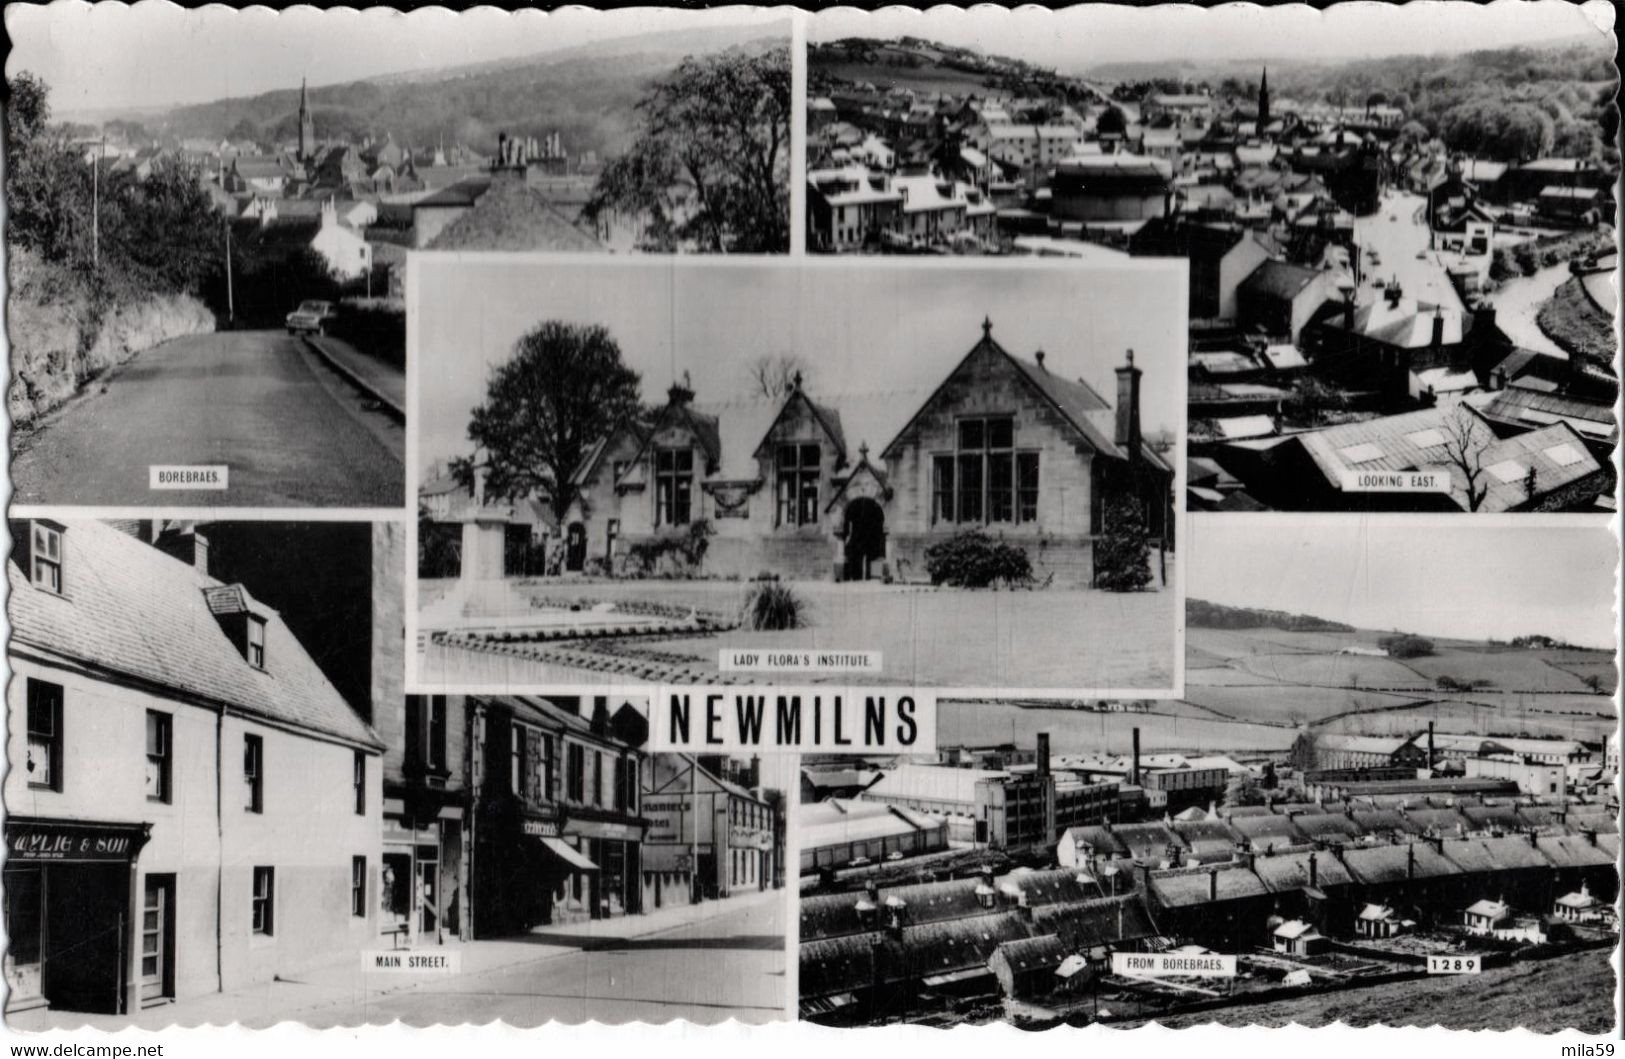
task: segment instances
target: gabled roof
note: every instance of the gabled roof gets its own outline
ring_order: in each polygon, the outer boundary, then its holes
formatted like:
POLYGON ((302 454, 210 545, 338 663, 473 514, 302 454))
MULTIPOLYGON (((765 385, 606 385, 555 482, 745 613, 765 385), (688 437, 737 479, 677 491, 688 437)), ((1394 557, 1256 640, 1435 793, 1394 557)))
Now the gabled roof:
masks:
POLYGON ((73 519, 64 533, 64 597, 35 588, 14 557, 7 565, 11 594, 12 650, 36 650, 167 689, 182 697, 200 698, 267 721, 369 747, 382 747, 376 735, 351 709, 275 611, 260 607, 254 612, 265 619, 266 669, 251 665, 221 627, 211 606, 210 590, 217 605, 234 607, 252 602, 245 589, 227 585, 129 535, 100 522, 73 519))
MULTIPOLYGON (((984 321, 982 337, 948 374, 944 380, 881 451, 883 459, 891 456, 925 410, 964 364, 979 355, 990 355, 1002 358, 1015 368, 1018 375, 1055 409, 1063 419, 1094 451, 1110 458, 1126 460, 1130 457, 1095 421, 1096 415, 1110 410, 1112 406, 1084 381, 1067 379, 1010 353, 991 336, 991 323, 984 321)), ((1149 446, 1142 443, 1142 456, 1154 467, 1167 470, 1169 465, 1149 446)))
POLYGON ((785 396, 775 416, 753 451, 752 456, 761 456, 767 448, 773 432, 793 406, 799 404, 806 408, 813 419, 818 423, 835 447, 840 465, 848 462, 848 454, 839 411, 834 408, 824 406, 812 400, 801 387, 799 372, 796 383, 785 396))
MULTIPOLYGON (((428 249, 441 250, 553 251, 600 251, 604 247, 595 235, 579 226, 544 194, 518 179, 501 179, 490 182, 487 190, 470 204, 470 208, 440 231, 428 245, 428 249)), ((456 205, 452 200, 459 184, 418 201, 417 205, 456 205)))
POLYGON ((1312 885, 1319 889, 1350 885, 1354 879, 1333 852, 1308 850, 1268 855, 1256 855, 1253 860, 1253 871, 1271 892, 1278 893, 1299 890, 1312 885), (1314 883, 1310 884, 1310 857, 1315 857, 1314 883))
POLYGON ((1054 970, 1070 953, 1057 935, 1047 934, 1036 937, 1015 939, 1002 942, 995 950, 990 962, 995 959, 1002 960, 1013 971, 1019 973, 1054 970))
POLYGON ((1189 870, 1167 874, 1151 873, 1149 885, 1151 892, 1162 907, 1169 908, 1207 904, 1210 900, 1210 893, 1216 891, 1216 900, 1221 901, 1246 899, 1266 896, 1268 892, 1261 880, 1251 870, 1238 866, 1189 870))
POLYGON ((1366 885, 1405 882, 1411 877, 1412 869, 1410 862, 1414 857, 1414 877, 1418 879, 1434 878, 1459 874, 1459 868, 1451 861, 1442 856, 1427 841, 1401 845, 1357 846, 1342 850, 1343 865, 1354 881, 1366 885))
POLYGON ((1322 271, 1281 261, 1267 261, 1260 264, 1242 283, 1242 288, 1252 294, 1279 299, 1291 300, 1322 275, 1322 271))

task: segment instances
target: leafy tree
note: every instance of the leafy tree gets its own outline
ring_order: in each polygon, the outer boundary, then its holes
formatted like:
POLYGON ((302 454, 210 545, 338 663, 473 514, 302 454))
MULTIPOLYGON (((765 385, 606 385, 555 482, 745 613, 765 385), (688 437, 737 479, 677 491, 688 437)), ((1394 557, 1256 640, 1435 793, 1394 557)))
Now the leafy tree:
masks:
POLYGON ((776 48, 756 55, 735 49, 717 55, 686 58, 672 73, 656 82, 638 104, 643 124, 632 150, 606 166, 585 209, 590 220, 617 210, 642 215, 651 223, 650 241, 665 250, 686 243, 710 252, 781 252, 789 247, 789 218, 787 178, 790 110, 790 65, 787 48, 776 48), (691 184, 691 200, 679 185, 691 184))
POLYGON ((1348 410, 1348 399, 1344 393, 1316 377, 1305 375, 1295 380, 1290 394, 1285 402, 1286 411, 1296 421, 1312 425, 1325 424, 1333 413, 1348 410))
POLYGON ((1105 515, 1103 532, 1094 548, 1095 586, 1111 591, 1124 592, 1141 590, 1151 582, 1150 547, 1145 522, 1139 506, 1131 497, 1118 497, 1109 502, 1105 515))
POLYGON ((1440 118, 1439 133, 1451 150, 1503 160, 1527 160, 1542 156, 1550 150, 1555 136, 1555 128, 1551 117, 1534 104, 1520 102, 1510 103, 1491 98, 1477 98, 1450 108, 1440 118))
POLYGON ((1125 133, 1127 126, 1127 121, 1125 113, 1121 108, 1115 105, 1110 105, 1098 117, 1096 125, 1097 134, 1104 135, 1125 133))
POLYGON ((1404 633, 1396 633, 1379 639, 1378 644, 1388 652, 1389 656, 1398 659, 1408 659, 1433 655, 1435 646, 1433 642, 1422 637, 1404 633))
POLYGON ((569 480, 591 445, 634 419, 639 412, 639 374, 623 363, 619 346, 604 327, 545 320, 517 340, 510 360, 491 371, 485 402, 473 410, 467 436, 486 453, 487 494, 512 497, 548 493, 555 516, 563 520, 575 496, 569 480))

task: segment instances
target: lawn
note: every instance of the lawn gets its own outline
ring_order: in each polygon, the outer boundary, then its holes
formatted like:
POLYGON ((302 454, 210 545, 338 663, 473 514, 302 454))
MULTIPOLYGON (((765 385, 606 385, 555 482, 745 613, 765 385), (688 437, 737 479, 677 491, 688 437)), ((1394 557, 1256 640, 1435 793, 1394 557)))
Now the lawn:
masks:
MULTIPOLYGON (((877 651, 882 655, 883 674, 858 682, 990 690, 1138 689, 1147 691, 1172 690, 1175 664, 1175 596, 1170 592, 1120 594, 1086 590, 979 591, 805 581, 791 586, 807 607, 810 627, 784 632, 733 631, 715 634, 576 641, 579 650, 612 652, 618 658, 639 659, 685 673, 684 679, 706 679, 717 674, 719 651, 724 648, 877 651)), ((718 581, 526 581, 519 590, 532 599, 655 603, 737 615, 751 586, 718 581)), ((758 674, 758 681, 856 682, 850 672, 806 678, 801 674, 758 674)))

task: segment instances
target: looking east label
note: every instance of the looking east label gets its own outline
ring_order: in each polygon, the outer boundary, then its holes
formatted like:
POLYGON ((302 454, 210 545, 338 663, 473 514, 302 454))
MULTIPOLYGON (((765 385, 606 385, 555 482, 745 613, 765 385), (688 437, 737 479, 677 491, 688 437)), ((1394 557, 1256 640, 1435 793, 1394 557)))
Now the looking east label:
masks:
POLYGON ((1451 489, 1451 476, 1443 471, 1342 471, 1341 476, 1341 487, 1344 492, 1361 493, 1449 493, 1451 489))

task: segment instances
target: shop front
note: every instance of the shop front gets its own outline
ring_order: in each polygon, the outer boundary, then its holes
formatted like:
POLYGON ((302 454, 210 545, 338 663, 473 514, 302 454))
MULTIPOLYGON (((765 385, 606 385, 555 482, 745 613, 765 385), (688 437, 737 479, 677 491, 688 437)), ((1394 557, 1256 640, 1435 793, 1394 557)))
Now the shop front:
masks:
POLYGON ((641 863, 641 844, 646 828, 644 823, 629 823, 621 820, 601 820, 573 817, 566 822, 563 841, 595 866, 595 890, 587 907, 591 919, 607 918, 642 912, 641 863))
POLYGON ((456 805, 410 806, 393 797, 385 802, 382 875, 379 889, 381 933, 403 938, 411 944, 438 944, 467 936, 464 890, 463 808, 456 805))
POLYGON ((151 833, 149 823, 96 822, 11 816, 3 825, 8 852, 3 877, 5 924, 10 940, 4 959, 8 1013, 41 1006, 94 1013, 126 1014, 151 1001, 174 995, 174 876, 152 875, 142 882, 136 862, 151 833))

